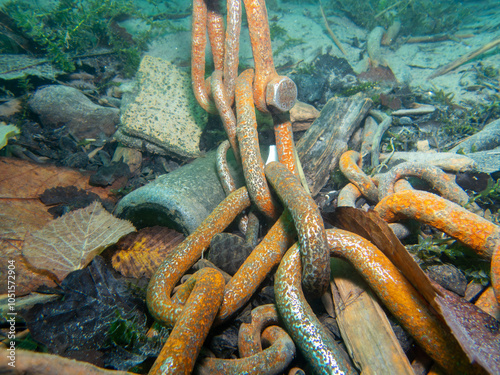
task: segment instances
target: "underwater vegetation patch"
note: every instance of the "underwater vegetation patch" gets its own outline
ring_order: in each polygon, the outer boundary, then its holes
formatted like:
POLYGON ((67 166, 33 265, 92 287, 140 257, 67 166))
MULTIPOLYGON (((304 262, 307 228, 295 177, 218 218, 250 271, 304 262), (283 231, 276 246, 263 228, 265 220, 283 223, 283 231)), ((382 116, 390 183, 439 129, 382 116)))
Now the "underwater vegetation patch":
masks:
POLYGON ((323 2, 325 9, 331 8, 340 10, 344 12, 357 24, 368 29, 371 29, 377 26, 384 26, 386 29, 395 20, 399 20, 402 25, 402 33, 408 35, 412 34, 417 35, 432 34, 442 32, 449 32, 461 24, 466 16, 470 15, 469 11, 458 2, 451 0, 432 1, 428 0, 376 0, 356 1, 352 0, 346 1, 332 0, 328 2, 323 2))
POLYGON ((135 72, 139 62, 140 53, 146 39, 146 35, 134 39, 118 22, 128 17, 135 16, 140 17, 133 2, 129 0, 122 1, 104 0, 60 0, 52 7, 41 7, 37 2, 22 0, 11 0, 3 5, 0 10, 4 15, 8 15, 12 24, 27 38, 35 43, 35 49, 41 54, 45 54, 48 60, 57 67, 68 72, 75 70, 73 58, 101 48, 109 48, 122 59, 126 73, 135 72))

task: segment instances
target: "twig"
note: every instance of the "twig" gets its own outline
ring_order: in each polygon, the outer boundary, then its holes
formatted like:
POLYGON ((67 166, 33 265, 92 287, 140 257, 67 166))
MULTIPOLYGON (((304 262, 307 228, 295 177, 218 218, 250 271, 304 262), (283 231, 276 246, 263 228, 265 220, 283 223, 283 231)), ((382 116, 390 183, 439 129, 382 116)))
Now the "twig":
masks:
POLYGON ((321 0, 319 0, 319 3, 320 9, 324 22, 326 28, 328 33, 334 42, 335 44, 343 54, 344 56, 348 56, 347 55, 342 45, 333 32, 329 26, 324 10, 322 6, 321 0))
POLYGON ((500 37, 499 37, 480 48, 467 54, 448 64, 437 70, 426 79, 431 79, 445 74, 463 64, 469 61, 479 55, 491 49, 500 44, 500 37))
POLYGON ((434 35, 415 37, 410 37, 407 41, 406 39, 406 43, 421 43, 436 42, 448 40, 452 40, 470 38, 474 36, 474 34, 455 35, 441 34, 436 34, 438 35, 434 35))
POLYGON ((403 2, 401 1, 399 1, 386 8, 373 17, 376 19, 378 18, 390 10, 396 7, 403 2))

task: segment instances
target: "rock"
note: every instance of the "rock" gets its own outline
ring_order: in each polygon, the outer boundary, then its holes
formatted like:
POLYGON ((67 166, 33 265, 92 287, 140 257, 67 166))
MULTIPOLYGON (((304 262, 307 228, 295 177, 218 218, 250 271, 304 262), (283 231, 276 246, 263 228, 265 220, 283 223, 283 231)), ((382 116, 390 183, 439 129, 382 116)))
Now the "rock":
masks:
POLYGON ((89 184, 93 186, 106 186, 111 185, 117 180, 121 178, 129 179, 130 174, 130 170, 128 165, 122 161, 117 162, 113 162, 109 165, 100 167, 95 174, 91 175, 89 180, 89 184))
POLYGON ((207 115, 197 102, 192 91, 190 76, 168 61, 146 55, 142 61, 137 76, 138 91, 123 100, 129 102, 121 119, 121 125, 115 136, 120 142, 131 147, 142 149, 162 154, 172 154, 178 157, 187 158, 197 157, 200 153, 199 144, 203 128, 207 120, 207 115))
POLYGON ((62 160, 62 165, 63 165, 70 168, 82 169, 86 167, 87 166, 89 162, 89 158, 85 152, 76 152, 78 153, 73 153, 69 155, 69 156, 62 160))
POLYGON ((491 174, 495 172, 500 171, 500 147, 490 150, 486 151, 476 152, 466 154, 467 158, 473 159, 477 166, 477 170, 483 172, 491 174))
POLYGON ((310 71, 299 73, 291 73, 290 78, 296 83, 298 90, 298 100, 314 105, 317 108, 322 108, 328 100, 337 94, 341 94, 354 86, 358 83, 354 72, 348 61, 344 58, 335 57, 329 54, 321 54, 311 62, 310 71))
POLYGON ((313 106, 309 104, 297 101, 290 111, 290 119, 292 126, 293 131, 304 131, 308 129, 312 124, 317 117, 319 117, 320 112, 313 106))
POLYGON ((59 85, 50 85, 38 89, 33 96, 28 102, 30 109, 39 116, 41 123, 45 126, 51 128, 58 128, 64 125, 75 136, 80 139, 91 138, 97 138, 102 131, 107 136, 111 136, 115 131, 115 127, 119 121, 119 110, 115 108, 102 107, 89 100, 85 95, 75 88, 59 85))
POLYGON ((229 233, 220 233, 213 236, 210 246, 210 250, 206 258, 219 268, 231 275, 235 274, 246 259, 250 254, 253 248, 245 242, 245 239, 239 236, 229 233))
POLYGON ((443 287, 461 296, 464 296, 467 286, 467 282, 466 278, 463 273, 454 266, 450 264, 440 264, 438 265, 433 265, 426 268, 427 273, 431 279, 438 283, 443 287))
POLYGON ((480 131, 469 137, 460 143, 451 150, 451 152, 472 153, 489 150, 500 146, 500 119, 496 119, 488 124, 480 131))
POLYGON ((118 146, 116 149, 111 162, 117 162, 122 161, 128 165, 130 169, 130 172, 132 175, 139 171, 142 163, 142 153, 138 150, 121 146, 118 146))

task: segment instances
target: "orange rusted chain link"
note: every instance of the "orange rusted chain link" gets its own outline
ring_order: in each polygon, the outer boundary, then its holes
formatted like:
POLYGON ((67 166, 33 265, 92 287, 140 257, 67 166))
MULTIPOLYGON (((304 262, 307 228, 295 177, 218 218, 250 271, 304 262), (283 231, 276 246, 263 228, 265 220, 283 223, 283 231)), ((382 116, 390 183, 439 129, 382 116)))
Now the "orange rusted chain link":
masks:
POLYGON ((466 356, 453 336, 444 326, 443 322, 428 310, 427 303, 423 298, 382 252, 369 241, 353 233, 338 229, 327 230, 328 241, 332 255, 344 257, 356 268, 368 283, 391 313, 396 317, 405 329, 434 360, 450 374, 471 374, 475 373, 466 356))
POLYGON ((288 332, 303 355, 311 365, 315 374, 356 374, 331 336, 317 318, 306 300, 302 290, 301 282, 301 259, 297 243, 287 251, 282 260, 275 275, 275 292, 277 308, 288 332))
POLYGON ((192 86, 195 97, 202 108, 209 113, 216 114, 217 112, 215 105, 209 96, 205 79, 205 58, 206 38, 207 16, 207 6, 204 0, 193 0, 192 31, 191 65, 192 86))
POLYGON ((295 346, 289 335, 282 329, 277 326, 270 326, 263 331, 262 336, 262 340, 270 345, 264 350, 245 358, 233 359, 203 358, 198 364, 196 370, 197 374, 202 375, 246 374, 251 375, 270 375, 281 374, 291 362, 295 355, 295 346))
POLYGON ((373 180, 362 171, 360 165, 357 164, 361 162, 361 157, 359 153, 350 149, 349 151, 343 153, 338 164, 340 169, 347 179, 359 189, 365 197, 372 202, 378 202, 378 189, 373 180))
POLYGON ((258 245, 259 235, 259 231, 260 227, 259 220, 255 212, 251 211, 250 211, 247 217, 248 217, 247 224, 244 232, 242 233, 245 233, 245 242, 251 246, 253 248, 258 245))
POLYGON ((379 202, 374 209, 386 222, 394 222, 404 218, 411 218, 430 225, 457 239, 470 247, 480 256, 487 259, 491 259, 494 251, 500 242, 500 227, 454 203, 429 192, 414 190, 404 190, 390 195, 379 202))
POLYGON ((207 28, 215 70, 223 71, 224 67, 224 54, 225 42, 224 19, 221 13, 219 0, 205 0, 207 4, 207 28))
POLYGON ((208 247, 213 236, 226 228, 234 219, 238 214, 250 205, 250 200, 248 194, 247 189, 243 187, 226 197, 200 225, 197 229, 172 251, 168 254, 151 279, 148 286, 147 295, 147 304, 150 311, 154 318, 169 327, 173 327, 183 307, 179 305, 171 303, 170 294, 175 285, 182 276, 200 257, 205 249, 208 247))
POLYGON ((212 75, 211 80, 212 95, 227 135, 233 151, 233 153, 237 161, 240 159, 239 150, 236 133, 236 119, 232 108, 227 97, 223 82, 223 73, 219 70, 215 70, 212 75))
POLYGON ((220 182, 226 195, 228 195, 236 190, 235 182, 228 167, 226 154, 230 147, 229 141, 225 140, 218 146, 216 154, 216 166, 220 182))
POLYGON ((330 281, 330 268, 329 255, 324 226, 319 210, 315 202, 305 191, 297 177, 293 175, 284 165, 278 162, 271 162, 265 168, 266 176, 278 195, 292 215, 298 233, 302 262, 303 266, 302 271, 302 281, 306 293, 310 294, 314 297, 319 297, 326 291, 330 281))
POLYGON ((238 350, 241 358, 250 356, 257 353, 261 352, 262 350, 261 334, 264 329, 272 325, 278 325, 279 323, 278 313, 274 304, 269 304, 265 305, 262 305, 255 308, 251 311, 251 323, 242 323, 239 330, 238 339, 238 350))
POLYGON ((356 185, 352 183, 349 183, 340 190, 337 201, 337 207, 356 207, 356 201, 363 195, 356 185))
POLYGON ((239 44, 241 27, 242 7, 241 0, 227 0, 227 25, 225 41, 224 74, 224 85, 229 105, 232 106, 234 99, 236 79, 238 75, 239 55, 239 44))
POLYGON ((292 127, 288 113, 284 114, 274 115, 273 116, 275 137, 278 156, 278 160, 288 168, 294 175, 298 176, 298 172, 295 157, 293 136, 292 127))
POLYGON ((418 177, 428 182, 434 189, 440 193, 444 198, 463 206, 468 203, 469 197, 467 193, 459 186, 455 183, 454 179, 437 167, 421 163, 407 162, 393 167, 390 171, 380 177, 379 182, 379 198, 380 200, 394 192, 394 185, 396 181, 407 176, 413 176, 418 177))
POLYGON ((492 258, 491 269, 491 278, 492 284, 497 302, 500 306, 500 245, 498 246, 497 246, 495 250, 492 258))
POLYGON ((237 78, 236 85, 237 132, 244 175, 247 185, 248 190, 253 202, 266 217, 273 220, 277 219, 281 212, 281 208, 277 202, 272 198, 264 173, 264 163, 260 154, 256 117, 252 94, 252 82, 254 74, 252 69, 247 69, 237 78))
MULTIPOLYGON (((353 183, 347 183, 341 190, 338 196, 337 207, 356 207, 356 200, 362 196, 361 192, 353 183)), ((410 230, 404 225, 399 223, 390 223, 389 226, 394 233, 398 239, 403 239, 407 237, 411 234, 410 230)), ((398 180, 395 185, 396 191, 407 189, 413 189, 409 183, 405 180, 398 180)))
POLYGON ((194 367, 195 362, 219 308, 222 300, 224 285, 224 278, 220 272, 212 268, 204 268, 194 274, 191 279, 193 279, 193 288, 184 308, 166 342, 149 373, 150 375, 181 374, 190 374, 194 367))
POLYGON ((225 321, 230 317, 249 300, 254 293, 274 267, 278 265, 283 255, 296 239, 295 230, 290 215, 285 211, 272 227, 259 244, 255 248, 242 265, 237 272, 226 285, 223 302, 216 320, 217 324, 225 321))
POLYGON ((256 74, 254 85, 254 99, 257 109, 262 112, 269 112, 266 101, 266 93, 267 85, 271 79, 276 78, 278 75, 274 67, 267 12, 264 0, 244 0, 248 23, 256 74))

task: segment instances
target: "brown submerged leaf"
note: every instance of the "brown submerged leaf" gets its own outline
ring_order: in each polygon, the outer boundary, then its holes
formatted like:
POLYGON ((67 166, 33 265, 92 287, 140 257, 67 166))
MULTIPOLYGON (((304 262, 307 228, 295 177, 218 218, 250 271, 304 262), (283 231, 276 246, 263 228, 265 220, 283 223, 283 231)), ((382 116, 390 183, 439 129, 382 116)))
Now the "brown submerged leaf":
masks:
POLYGON ((61 281, 71 272, 85 267, 94 257, 103 251, 106 247, 115 243, 123 236, 135 230, 134 226, 130 222, 116 218, 105 210, 100 203, 95 202, 86 208, 71 212, 51 222, 42 229, 26 235, 25 242, 21 253, 33 267, 51 272, 61 281))
POLYGON ((112 262, 113 268, 125 276, 130 277, 139 278, 143 277, 150 278, 168 253, 172 251, 176 246, 184 240, 184 235, 172 229, 165 227, 156 226, 142 229, 135 233, 131 233, 121 239, 116 246, 119 249, 112 255, 112 262))

